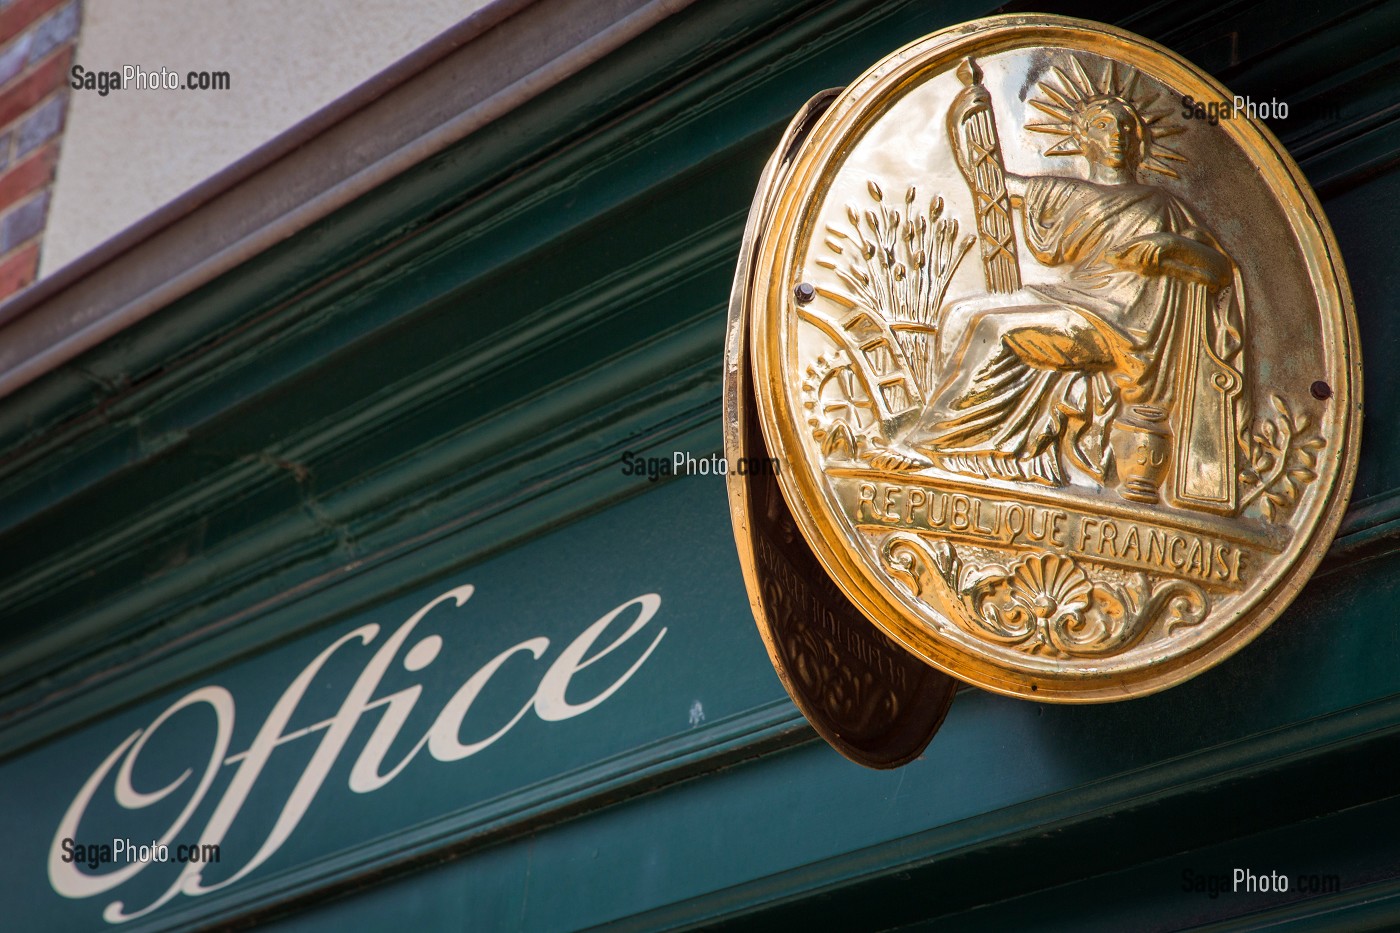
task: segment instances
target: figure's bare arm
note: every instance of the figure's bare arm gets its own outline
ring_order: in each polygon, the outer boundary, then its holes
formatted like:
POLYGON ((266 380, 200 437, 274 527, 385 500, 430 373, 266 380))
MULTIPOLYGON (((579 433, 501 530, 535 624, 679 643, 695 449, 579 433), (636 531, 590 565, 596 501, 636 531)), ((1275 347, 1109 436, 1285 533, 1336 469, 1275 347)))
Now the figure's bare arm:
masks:
POLYGON ((1214 247, 1183 236, 1168 234, 1169 239, 1164 250, 1165 258, 1187 274, 1214 288, 1222 288, 1230 283, 1233 277, 1232 265, 1226 256, 1214 247))
POLYGON ((1130 242, 1116 252, 1114 256, 1120 266, 1147 275, 1176 275, 1196 281, 1214 289, 1222 288, 1232 280, 1233 268, 1228 258, 1214 247, 1182 235, 1166 232, 1162 232, 1141 237, 1130 242))

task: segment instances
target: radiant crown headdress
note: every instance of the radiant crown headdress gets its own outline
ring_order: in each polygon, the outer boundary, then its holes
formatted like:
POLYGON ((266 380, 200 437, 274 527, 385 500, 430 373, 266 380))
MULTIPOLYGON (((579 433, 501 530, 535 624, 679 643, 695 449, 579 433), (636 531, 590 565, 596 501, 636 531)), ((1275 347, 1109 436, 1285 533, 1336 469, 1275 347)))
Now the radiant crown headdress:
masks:
POLYGON ((1159 124, 1172 111, 1168 108, 1151 110, 1161 95, 1157 93, 1136 94, 1138 72, 1126 67, 1127 77, 1120 83, 1116 63, 1108 61, 1101 81, 1095 83, 1077 58, 1069 57, 1070 74, 1057 65, 1051 68, 1059 84, 1048 78, 1037 84, 1046 98, 1029 100, 1031 105, 1053 118, 1053 122, 1026 124, 1027 130, 1064 137, 1043 151, 1046 156, 1082 154, 1083 150, 1076 136, 1082 114, 1091 104, 1115 101, 1129 108, 1137 115, 1141 128, 1142 157, 1140 167, 1174 178, 1178 176, 1167 161, 1186 162, 1186 158, 1160 141, 1165 138, 1182 133, 1181 127, 1159 124))

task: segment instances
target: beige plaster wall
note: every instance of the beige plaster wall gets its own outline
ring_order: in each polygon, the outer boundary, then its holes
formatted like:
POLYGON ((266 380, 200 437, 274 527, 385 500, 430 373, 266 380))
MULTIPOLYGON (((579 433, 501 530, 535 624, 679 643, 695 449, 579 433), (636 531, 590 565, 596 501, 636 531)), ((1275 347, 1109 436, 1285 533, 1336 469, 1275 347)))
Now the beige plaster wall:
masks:
POLYGON ((103 95, 76 90, 71 98, 40 265, 40 277, 66 264, 377 73, 489 2, 485 0, 86 0, 75 62, 89 70, 118 70, 130 64, 148 71, 228 71, 232 87, 226 91, 128 90, 103 95))

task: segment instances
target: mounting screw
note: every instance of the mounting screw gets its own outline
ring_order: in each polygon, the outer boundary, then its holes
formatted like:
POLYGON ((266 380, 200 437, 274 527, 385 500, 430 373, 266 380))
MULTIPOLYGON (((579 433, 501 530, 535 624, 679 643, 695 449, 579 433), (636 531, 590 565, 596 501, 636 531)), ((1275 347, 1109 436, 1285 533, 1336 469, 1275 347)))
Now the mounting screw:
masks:
POLYGON ((1324 401, 1328 399, 1333 395, 1333 391, 1330 385, 1326 381, 1318 380, 1312 383, 1310 387, 1310 392, 1315 399, 1324 401))
POLYGON ((804 304, 811 302, 816 296, 815 288, 810 283, 802 282, 796 285, 794 289, 794 295, 797 301, 804 304))

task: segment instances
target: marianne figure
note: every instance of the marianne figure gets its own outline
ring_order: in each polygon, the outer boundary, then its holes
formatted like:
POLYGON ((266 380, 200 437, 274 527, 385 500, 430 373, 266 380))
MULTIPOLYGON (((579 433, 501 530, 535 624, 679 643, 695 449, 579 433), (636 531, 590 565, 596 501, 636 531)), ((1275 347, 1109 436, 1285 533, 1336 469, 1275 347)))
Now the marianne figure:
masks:
POLYGON ((1171 193, 1139 180, 1143 169, 1176 177, 1167 160, 1185 161, 1160 141, 1180 129, 1154 126, 1164 116, 1134 94, 1135 74, 1120 84, 1111 65, 1096 83, 1075 59, 1040 86, 1045 98, 1031 102, 1054 120, 1026 128, 1060 137, 1046 155, 1083 157, 1088 178, 1014 175, 1002 169, 988 97, 970 60, 962 80, 969 85, 948 114, 956 152, 977 204, 984 248, 989 237, 985 221, 1001 204, 1003 243, 983 253, 990 294, 945 308, 936 340, 941 375, 914 429, 905 439, 908 463, 895 454, 886 464, 909 469, 930 461, 951 473, 1060 486, 1070 481, 1070 469, 1131 499, 1229 513, 1236 509, 1236 438, 1243 401, 1243 294, 1237 266, 1196 214, 1171 193), (1020 285, 1018 269, 999 269, 993 262, 1017 263, 1008 207, 1022 209, 1025 244, 1037 262, 1064 272, 1055 285, 1020 285))

